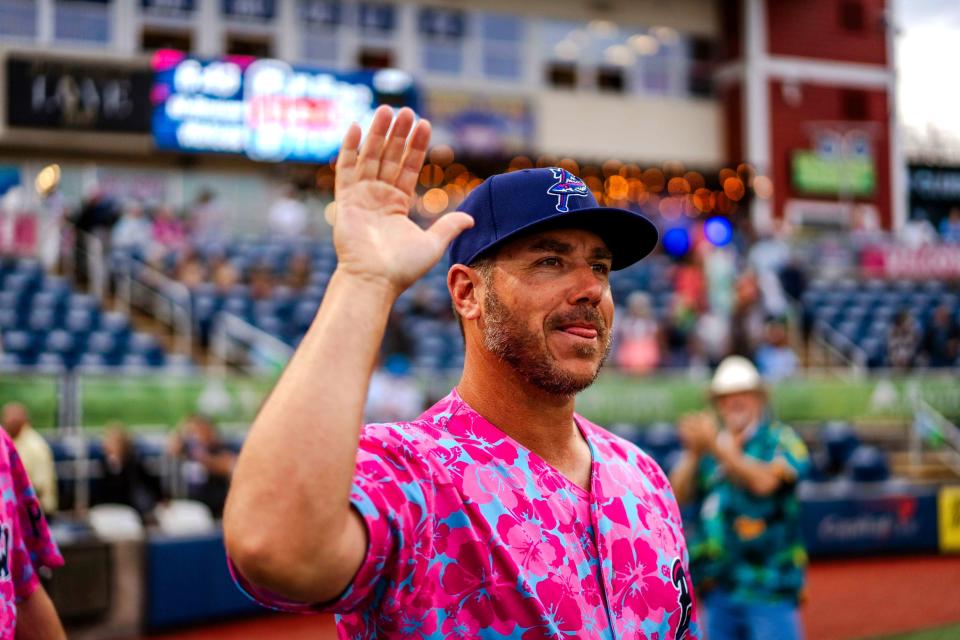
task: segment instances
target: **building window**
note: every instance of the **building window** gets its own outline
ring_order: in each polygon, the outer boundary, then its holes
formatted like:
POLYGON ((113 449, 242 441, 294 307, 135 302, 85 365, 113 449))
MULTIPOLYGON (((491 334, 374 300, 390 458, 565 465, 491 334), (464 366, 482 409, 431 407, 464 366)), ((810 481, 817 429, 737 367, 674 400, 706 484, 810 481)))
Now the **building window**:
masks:
POLYGON ((700 37, 692 37, 689 42, 689 58, 688 91, 692 96, 707 97, 713 95, 713 81, 716 59, 716 46, 712 40, 700 37))
POLYGON ((605 92, 623 93, 625 89, 625 81, 623 68, 619 66, 602 66, 597 69, 596 83, 598 90, 605 92))
POLYGON ((839 7, 839 19, 840 25, 844 30, 852 32, 862 32, 865 27, 864 7, 860 0, 841 0, 839 7))
POLYGON ((11 36, 28 39, 35 39, 37 32, 37 9, 35 0, 0 0, 0 35, 11 36))
POLYGON ((145 17, 152 17, 182 19, 189 19, 192 15, 196 8, 196 0, 141 0, 140 3, 142 11, 145 17))
POLYGON ((300 7, 300 16, 303 29, 301 36, 301 57, 307 60, 335 64, 339 58, 339 44, 338 31, 343 22, 343 8, 340 0, 301 0, 300 7))
POLYGON ((228 34, 226 38, 226 43, 225 52, 229 55, 249 56, 259 58, 268 58, 273 56, 273 49, 271 39, 267 36, 261 36, 245 34, 228 34))
POLYGON ((361 33, 380 35, 389 35, 395 30, 396 20, 396 10, 394 5, 386 3, 364 2, 357 5, 357 26, 361 33))
POLYGON ((393 68, 394 64, 392 51, 380 48, 372 48, 364 47, 359 50, 357 61, 358 66, 363 69, 374 69, 393 68))
POLYGON ((553 87, 560 88, 576 88, 577 84, 577 68, 575 64, 571 62, 564 62, 554 61, 549 64, 547 75, 548 84, 553 87))
POLYGON ((192 35, 188 32, 171 30, 148 27, 143 30, 141 36, 141 51, 151 52, 162 49, 172 49, 185 52, 192 52, 192 35))
POLYGON ((867 120, 869 117, 869 107, 867 95, 864 91, 858 90, 842 90, 841 95, 842 109, 843 117, 848 120, 867 120))
POLYGON ((55 39, 65 41, 78 41, 98 43, 108 43, 111 36, 110 22, 111 10, 109 0, 60 0, 55 4, 54 35, 55 39))
POLYGON ((466 17, 464 11, 433 8, 421 8, 419 15, 419 28, 422 59, 420 64, 425 71, 450 74, 461 74, 463 66, 463 44, 466 33, 466 17))
POLYGON ((480 18, 480 28, 483 48, 482 73, 488 78, 500 80, 521 80, 523 75, 523 45, 525 34, 525 23, 521 18, 502 14, 483 14, 480 18))

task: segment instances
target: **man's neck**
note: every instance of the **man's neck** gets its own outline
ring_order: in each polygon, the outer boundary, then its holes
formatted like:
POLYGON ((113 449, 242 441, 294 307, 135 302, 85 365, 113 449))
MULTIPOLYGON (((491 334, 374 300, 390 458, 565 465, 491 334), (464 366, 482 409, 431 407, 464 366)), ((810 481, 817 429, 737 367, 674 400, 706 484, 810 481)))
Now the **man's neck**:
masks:
POLYGON ((457 387, 460 397, 482 417, 582 486, 584 460, 589 470, 589 450, 574 421, 575 398, 549 394, 520 378, 510 366, 488 352, 478 350, 467 354, 463 375, 457 387))

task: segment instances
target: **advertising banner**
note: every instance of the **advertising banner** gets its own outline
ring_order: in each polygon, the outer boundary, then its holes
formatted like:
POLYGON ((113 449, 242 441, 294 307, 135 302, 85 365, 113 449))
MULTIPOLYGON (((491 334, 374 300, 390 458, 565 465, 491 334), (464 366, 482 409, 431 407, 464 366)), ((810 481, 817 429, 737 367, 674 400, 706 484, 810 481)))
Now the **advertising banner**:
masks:
POLYGON ((215 60, 200 60, 178 52, 162 51, 154 56, 153 115, 153 133, 156 147, 167 150, 243 154, 257 161, 327 162, 337 154, 341 140, 351 123, 358 122, 365 129, 379 103, 415 106, 415 90, 408 76, 399 71, 359 72, 346 73, 296 67, 279 60, 231 57, 215 60))
POLYGON ((868 247, 861 252, 860 263, 863 274, 867 277, 876 277, 894 279, 912 279, 921 280, 934 279, 955 280, 960 279, 960 246, 943 244, 914 247, 890 245, 868 247))
POLYGON ((938 497, 939 535, 940 551, 945 552, 960 552, 960 485, 942 487, 938 497))
POLYGON ((866 491, 858 495, 855 486, 845 497, 818 499, 804 498, 802 502, 801 528, 807 551, 812 555, 855 554, 901 551, 935 552, 938 547, 937 514, 937 498, 935 489, 919 489, 881 495, 872 495, 866 491))

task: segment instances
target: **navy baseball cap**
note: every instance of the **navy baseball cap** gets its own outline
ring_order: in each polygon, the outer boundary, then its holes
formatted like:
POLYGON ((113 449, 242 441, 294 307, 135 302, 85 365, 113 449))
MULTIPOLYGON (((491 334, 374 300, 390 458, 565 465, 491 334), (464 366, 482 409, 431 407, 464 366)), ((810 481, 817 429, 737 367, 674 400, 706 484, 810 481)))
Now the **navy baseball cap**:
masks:
POLYGON ((589 230, 602 238, 613 254, 612 269, 617 270, 630 266, 650 253, 658 242, 658 231, 655 225, 642 215, 625 209, 600 207, 591 191, 579 177, 561 168, 526 169, 490 177, 470 193, 458 209, 473 216, 475 226, 464 231, 452 242, 449 252, 450 264, 470 264, 487 251, 521 234, 549 229, 574 227, 589 230))

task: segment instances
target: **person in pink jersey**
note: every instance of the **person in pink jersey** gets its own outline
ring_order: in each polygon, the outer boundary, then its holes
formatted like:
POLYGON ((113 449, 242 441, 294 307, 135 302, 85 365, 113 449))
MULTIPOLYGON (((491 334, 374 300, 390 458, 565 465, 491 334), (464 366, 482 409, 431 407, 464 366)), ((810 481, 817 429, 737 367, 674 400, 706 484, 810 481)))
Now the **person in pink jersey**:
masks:
POLYGON ((491 177, 469 195, 460 212, 448 213, 424 231, 407 216, 429 140, 430 125, 405 108, 393 119, 389 108, 378 109, 362 147, 359 127, 349 129, 338 157, 334 238, 339 263, 314 322, 254 422, 235 469, 224 517, 225 543, 236 581, 245 592, 268 607, 301 612, 335 611, 342 638, 693 638, 700 637, 679 510, 665 475, 644 452, 574 413, 575 395, 594 381, 609 349, 614 309, 608 275, 648 255, 658 240, 655 226, 632 211, 600 207, 580 178, 561 168, 525 170, 491 177), (448 288, 463 330, 466 353, 462 379, 450 394, 412 422, 361 426, 366 391, 392 304, 401 293, 438 262, 449 244, 448 288))
POLYGON ((5 431, 0 428, 0 545, 0 640, 28 639, 47 640, 60 640, 67 638, 52 602, 41 584, 37 571, 42 567, 55 568, 63 565, 63 559, 51 536, 39 502, 13 443, 5 431))

